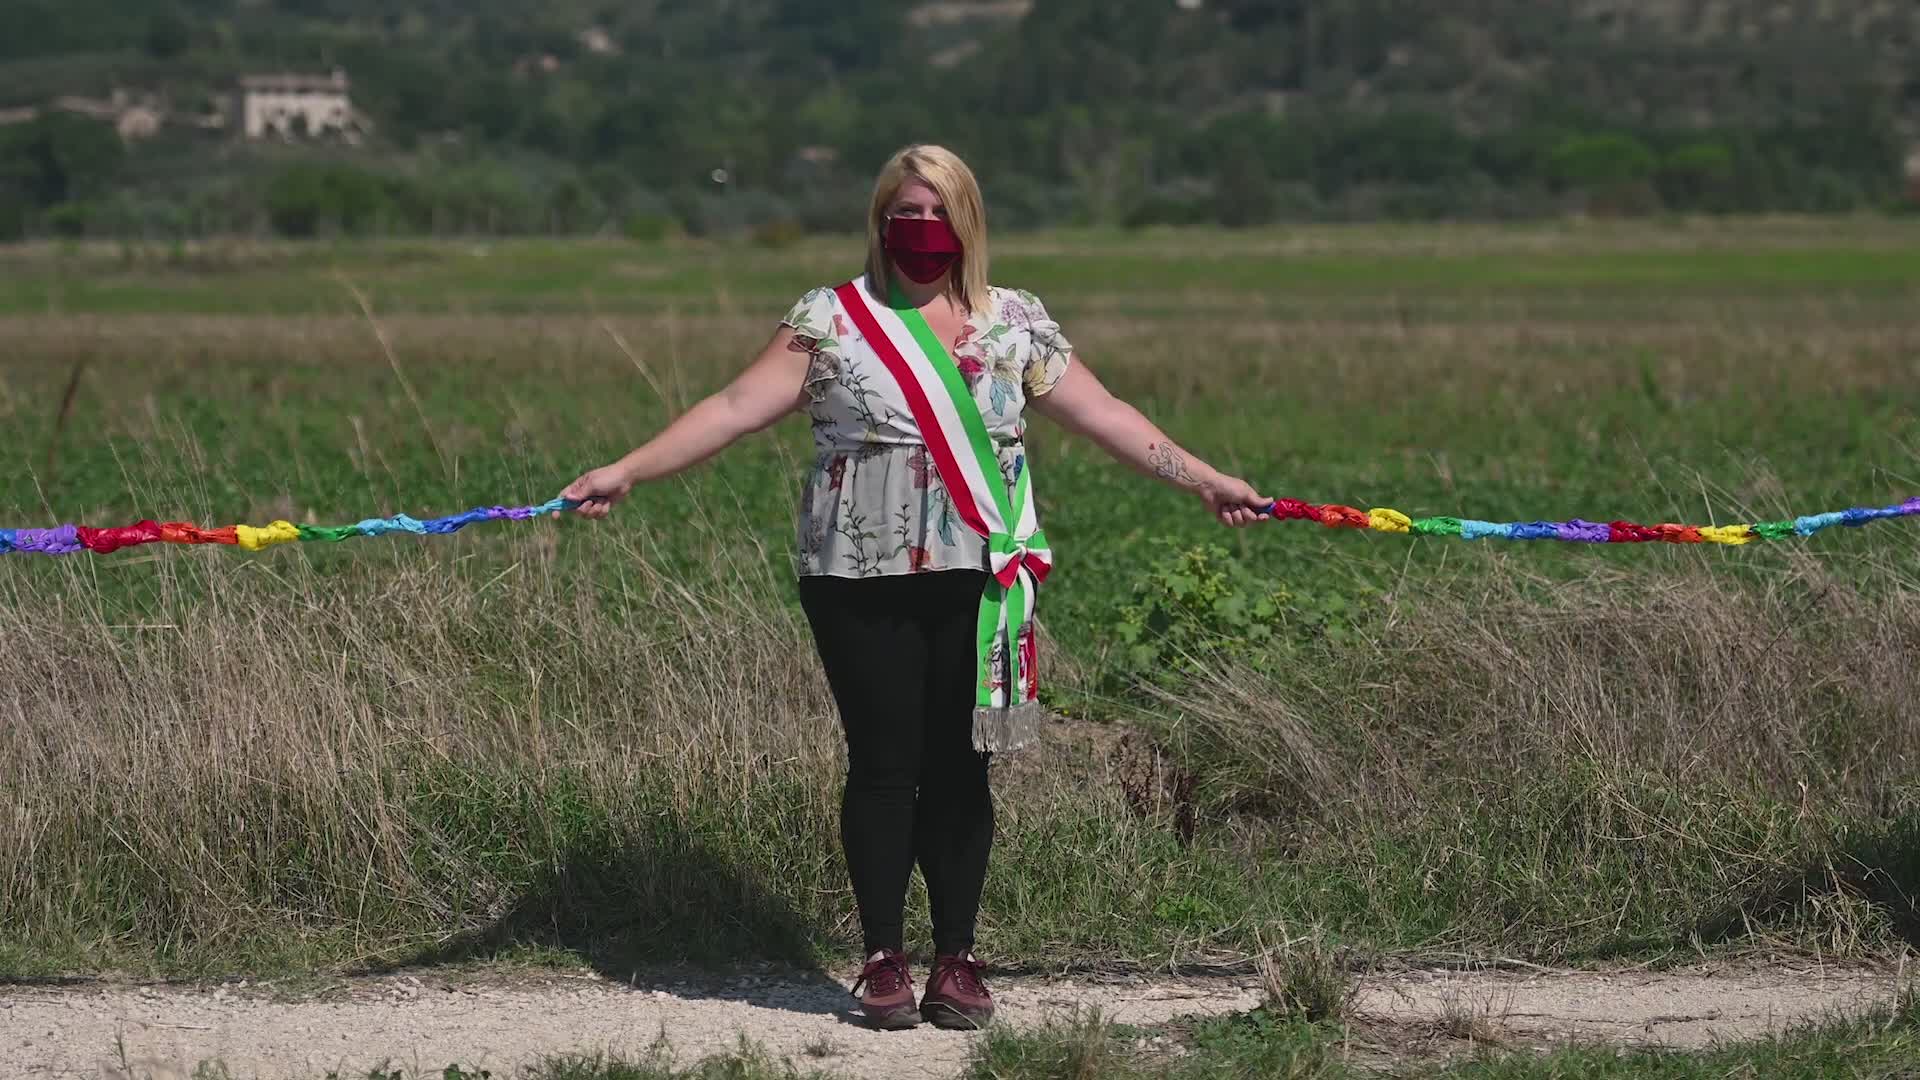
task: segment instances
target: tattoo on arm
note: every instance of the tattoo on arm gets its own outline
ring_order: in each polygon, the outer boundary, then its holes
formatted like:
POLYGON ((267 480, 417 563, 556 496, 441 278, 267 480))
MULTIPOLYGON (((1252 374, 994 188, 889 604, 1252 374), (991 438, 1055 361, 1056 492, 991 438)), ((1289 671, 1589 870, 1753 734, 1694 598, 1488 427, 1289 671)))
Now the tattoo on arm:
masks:
POLYGON ((1176 445, 1170 442, 1149 444, 1147 462, 1154 475, 1169 482, 1186 485, 1195 485, 1199 482, 1189 469, 1185 455, 1176 445))

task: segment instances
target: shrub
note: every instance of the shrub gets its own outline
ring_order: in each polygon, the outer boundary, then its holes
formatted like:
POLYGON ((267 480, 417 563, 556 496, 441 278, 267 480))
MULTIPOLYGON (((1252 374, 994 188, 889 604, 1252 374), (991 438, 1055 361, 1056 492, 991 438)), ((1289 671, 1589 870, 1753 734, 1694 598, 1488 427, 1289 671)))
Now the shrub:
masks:
POLYGON ((1297 648, 1324 640, 1345 640, 1353 607, 1337 590, 1307 597, 1274 585, 1241 566, 1223 547, 1208 545, 1183 549, 1163 541, 1152 571, 1134 585, 1129 602, 1122 608, 1115 634, 1122 647, 1109 678, 1121 683, 1108 689, 1122 692, 1146 684, 1165 686, 1229 659, 1260 671, 1293 653, 1297 648))
POLYGON ((1735 173, 1734 155, 1729 147, 1720 142, 1696 141, 1679 147, 1668 153, 1660 163, 1657 181, 1662 196, 1671 205, 1694 208, 1721 209, 1727 185, 1735 173))
POLYGON ((366 232, 395 207, 381 179, 365 170, 343 165, 297 165, 282 171, 269 183, 264 200, 270 223, 275 231, 287 236, 304 237, 316 235, 325 225, 350 233, 366 232))
MULTIPOLYGON (((1123 220, 1126 227, 1135 228, 1163 225, 1178 226, 1209 224, 1215 220, 1213 195, 1207 185, 1195 181, 1159 186, 1149 190, 1123 220)), ((1263 188, 1262 195, 1270 209, 1272 200, 1271 188, 1263 188)))
POLYGON ((1653 151, 1638 139, 1623 134, 1577 135, 1563 140, 1547 158, 1548 174, 1559 189, 1583 194, 1589 211, 1597 213, 1630 214, 1653 212, 1659 208, 1659 197, 1651 185, 1657 162, 1653 151))
POLYGON ((25 236, 27 209, 26 200, 11 192, 0 190, 0 243, 10 243, 22 241, 25 236))
POLYGON ((783 249, 793 247, 805 239, 806 231, 799 222, 789 219, 779 219, 762 223, 752 228, 752 238, 756 245, 771 249, 783 249))
POLYGON ((1246 226, 1262 224, 1272 219, 1276 211, 1276 203, 1269 176, 1257 148, 1236 142, 1225 151, 1215 176, 1215 215, 1218 221, 1229 226, 1246 226))
POLYGON ((47 217, 48 226, 58 236, 70 239, 76 239, 86 235, 94 216, 94 209, 87 203, 64 203, 49 210, 47 217))
POLYGON ((628 215, 622 223, 622 232, 629 240, 643 244, 661 244, 679 232, 679 224, 673 216, 665 213, 640 211, 628 215))

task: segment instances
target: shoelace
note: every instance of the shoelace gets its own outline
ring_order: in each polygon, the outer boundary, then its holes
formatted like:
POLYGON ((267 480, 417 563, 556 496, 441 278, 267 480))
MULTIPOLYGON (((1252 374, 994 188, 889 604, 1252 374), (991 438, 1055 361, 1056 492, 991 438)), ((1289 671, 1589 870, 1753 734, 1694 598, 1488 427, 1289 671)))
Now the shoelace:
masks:
POLYGON ((859 996, 864 986, 869 986, 877 993, 883 995, 894 993, 903 985, 910 985, 911 977, 903 958, 897 954, 890 953, 867 963, 851 988, 852 995, 859 996))
MULTIPOLYGON (((942 962, 940 975, 952 977, 960 992, 983 997, 987 994, 982 975, 985 965, 976 958, 969 956, 947 958, 942 962)), ((940 976, 936 976, 936 983, 940 976)))

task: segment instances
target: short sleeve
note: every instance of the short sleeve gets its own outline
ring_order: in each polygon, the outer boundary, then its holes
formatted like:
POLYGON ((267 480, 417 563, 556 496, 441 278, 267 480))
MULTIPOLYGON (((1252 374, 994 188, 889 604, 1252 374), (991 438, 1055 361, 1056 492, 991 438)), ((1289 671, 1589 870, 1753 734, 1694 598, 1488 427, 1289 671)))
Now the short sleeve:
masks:
POLYGON ((833 292, 828 287, 819 287, 803 295, 781 321, 781 325, 794 329, 792 348, 810 354, 809 367, 802 386, 815 405, 825 400, 826 384, 838 378, 840 366, 833 292))
POLYGON ((830 288, 819 287, 803 295, 781 321, 782 325, 793 328, 796 339, 803 339, 811 352, 825 344, 830 345, 835 335, 833 313, 833 294, 830 288))
POLYGON ((1061 331, 1058 323, 1052 320, 1038 297, 1029 292, 1021 291, 1016 294, 1028 323, 1032 349, 1025 366, 1023 379, 1026 396, 1030 398, 1041 397, 1051 392, 1065 375, 1070 364, 1073 346, 1061 331))

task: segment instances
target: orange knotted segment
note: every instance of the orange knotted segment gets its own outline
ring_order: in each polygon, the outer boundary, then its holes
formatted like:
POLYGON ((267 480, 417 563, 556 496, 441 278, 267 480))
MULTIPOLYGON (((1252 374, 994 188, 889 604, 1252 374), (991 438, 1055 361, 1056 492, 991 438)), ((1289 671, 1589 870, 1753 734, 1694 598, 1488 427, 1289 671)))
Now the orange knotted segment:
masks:
POLYGON ((1348 506, 1333 504, 1320 506, 1320 521, 1325 525, 1332 528, 1343 527, 1364 529, 1371 527, 1371 520, 1367 512, 1348 506))

